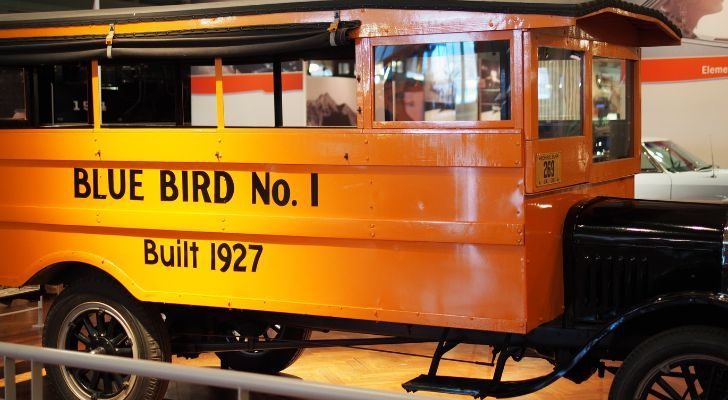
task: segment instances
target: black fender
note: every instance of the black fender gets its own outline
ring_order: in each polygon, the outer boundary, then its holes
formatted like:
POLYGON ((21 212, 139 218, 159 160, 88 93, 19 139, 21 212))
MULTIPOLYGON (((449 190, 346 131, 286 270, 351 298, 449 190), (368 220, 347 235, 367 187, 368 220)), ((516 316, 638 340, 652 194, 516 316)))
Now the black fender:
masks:
POLYGON ((641 305, 650 303, 652 299, 666 294, 689 292, 714 293, 728 293, 725 283, 728 272, 724 256, 728 217, 728 206, 719 204, 688 203, 603 197, 598 197, 573 205, 565 219, 563 241, 565 327, 576 327, 582 324, 605 325, 641 305))
POLYGON ((646 317, 654 313, 677 307, 691 306, 707 306, 716 307, 728 313, 728 293, 696 292, 682 292, 657 297, 636 307, 614 319, 588 341, 576 354, 570 361, 556 367, 552 372, 545 376, 519 381, 501 382, 489 392, 490 396, 501 398, 522 396, 540 390, 566 375, 580 363, 584 360, 610 336, 629 323, 646 317))

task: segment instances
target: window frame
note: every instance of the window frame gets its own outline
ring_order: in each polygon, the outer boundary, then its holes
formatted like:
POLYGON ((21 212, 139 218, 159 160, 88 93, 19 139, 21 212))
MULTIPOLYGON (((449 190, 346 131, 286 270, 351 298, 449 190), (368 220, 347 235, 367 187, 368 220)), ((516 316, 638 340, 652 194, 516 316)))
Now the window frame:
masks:
POLYGON ((364 108, 369 108, 368 118, 373 129, 452 129, 456 128, 467 129, 497 129, 520 128, 522 119, 521 107, 516 105, 522 104, 522 80, 518 78, 522 73, 522 64, 515 59, 519 59, 522 48, 519 31, 488 31, 484 32, 435 34, 430 34, 371 38, 368 42, 367 49, 370 56, 368 63, 367 81, 371 83, 364 100, 364 108), (403 45, 437 43, 462 42, 468 41, 476 42, 489 41, 508 41, 510 54, 510 85, 511 89, 510 98, 510 119, 497 121, 377 121, 375 116, 374 75, 376 61, 374 47, 389 45, 403 45))
POLYGON ((565 36, 564 32, 545 29, 526 32, 524 39, 524 82, 526 82, 524 100, 524 118, 527 122, 525 131, 526 149, 526 192, 530 194, 554 190, 585 183, 589 180, 589 168, 591 164, 591 113, 589 108, 591 100, 591 44, 589 40, 565 36), (583 52, 584 56, 582 75, 582 118, 580 135, 550 138, 539 138, 538 82, 538 51, 539 47, 550 47, 583 52), (560 182, 537 186, 536 156, 545 153, 560 153, 560 182), (583 154, 589 154, 589 160, 584 158, 583 154))
MULTIPOLYGON (((597 58, 601 59, 617 61, 624 61, 627 67, 625 72, 632 75, 630 76, 626 76, 625 91, 630 91, 629 101, 626 102, 626 113, 628 117, 625 121, 630 122, 632 140, 634 141, 636 133, 634 123, 635 109, 635 105, 633 101, 631 101, 634 96, 634 91, 635 69, 634 62, 635 61, 623 58, 607 57, 596 55, 592 55, 592 80, 591 84, 593 85, 594 73, 594 68, 593 63, 597 58)), ((594 161, 595 156, 592 150, 592 163, 596 165, 597 164, 624 159, 631 158, 635 155, 634 150, 635 152, 634 146, 632 146, 632 153, 630 156, 600 161, 594 161)), ((595 140, 594 123, 594 114, 592 110, 591 120, 592 140, 592 144, 595 140)), ((592 95, 591 102, 593 111, 594 97, 594 93, 592 90, 592 95)))
POLYGON ((0 128, 19 128, 26 129, 30 128, 55 129, 94 129, 94 109, 92 75, 92 63, 90 62, 67 63, 45 64, 53 66, 58 65, 86 65, 87 69, 87 98, 88 106, 86 123, 80 122, 65 123, 59 124, 41 122, 40 117, 38 97, 39 84, 38 81, 38 65, 26 65, 22 66, 14 65, 8 65, 9 68, 23 68, 25 75, 25 88, 26 94, 25 98, 26 116, 26 120, 0 120, 0 128))
POLYGON ((11 119, 0 119, 0 127, 5 128, 29 128, 37 126, 37 114, 35 111, 35 98, 34 93, 36 89, 35 80, 34 66, 7 65, 3 68, 22 68, 24 75, 24 91, 25 89, 24 103, 26 115, 26 118, 21 120, 11 119))
POLYGON ((641 153, 641 88, 640 77, 641 73, 640 48, 624 46, 593 41, 590 46, 589 59, 590 69, 587 84, 590 92, 588 102, 588 125, 589 183, 598 183, 640 173, 641 153), (593 147, 594 137, 592 127, 593 117, 591 107, 593 95, 591 92, 593 73, 591 69, 593 57, 607 58, 624 60, 633 62, 632 93, 631 108, 632 106, 632 127, 633 149, 631 157, 599 162, 593 162, 593 147))
MULTIPOLYGON (((641 110, 639 106, 641 101, 640 80, 640 48, 606 43, 590 39, 585 36, 577 38, 565 36, 563 31, 554 32, 546 30, 542 31, 535 30, 526 34, 524 41, 524 63, 527 67, 524 72, 524 82, 528 83, 525 88, 525 119, 528 123, 525 132, 527 165, 534 162, 536 155, 540 153, 562 152, 562 178, 560 183, 536 187, 535 166, 527 166, 526 181, 527 193, 538 193, 584 183, 602 183, 632 176, 640 171, 640 152, 641 138, 636 137, 641 130, 641 110), (600 57, 630 60, 634 62, 633 95, 632 99, 634 147, 632 157, 593 163, 592 94, 593 57, 600 57), (543 46, 563 48, 585 52, 583 103, 584 111, 582 125, 583 135, 577 136, 539 139, 538 134, 538 112, 537 89, 538 48, 543 46)), ((633 191, 633 185, 627 185, 628 189, 633 191)))
POLYGON ((528 82, 526 96, 531 103, 530 107, 526 104, 526 120, 529 124, 529 129, 526 130, 526 141, 543 141, 562 140, 572 138, 583 138, 590 134, 591 115, 589 107, 591 100, 590 76, 591 72, 591 41, 556 35, 536 30, 528 33, 528 47, 525 51, 524 62, 527 66, 524 76, 524 81, 528 82), (551 138, 539 138, 538 86, 538 50, 541 46, 582 52, 584 56, 582 71, 582 131, 581 135, 551 138))
POLYGON ((70 63, 48 64, 46 65, 85 65, 87 70, 87 98, 88 106, 86 123, 78 122, 56 124, 52 123, 50 124, 40 122, 40 114, 37 108, 40 103, 36 101, 38 94, 37 70, 38 66, 32 66, 33 72, 33 116, 34 124, 33 126, 46 129, 62 129, 67 128, 78 129, 93 128, 94 124, 93 119, 94 117, 93 112, 94 108, 93 99, 92 70, 93 67, 91 62, 80 62, 76 63, 70 63))
POLYGON ((587 103, 587 91, 586 86, 587 82, 586 71, 591 69, 591 60, 588 56, 588 50, 581 48, 573 48, 566 42, 550 44, 539 43, 535 44, 534 52, 535 56, 535 69, 536 73, 535 80, 535 107, 536 111, 534 115, 535 119, 536 129, 535 135, 537 140, 544 140, 561 139, 573 137, 582 137, 586 136, 586 131, 585 127, 588 114, 586 105, 591 103, 587 103), (579 111, 581 126, 580 133, 576 135, 572 135, 551 137, 540 137, 540 123, 541 123, 539 111, 539 100, 538 96, 539 92, 538 78, 539 64, 539 50, 542 48, 549 48, 558 50, 573 51, 582 53, 583 57, 581 63, 581 87, 580 94, 581 98, 579 111))
POLYGON ((221 57, 221 74, 219 78, 221 83, 220 101, 223 103, 222 117, 223 127, 231 129, 270 129, 283 128, 282 123, 283 116, 282 103, 282 63, 286 61, 283 58, 274 56, 266 57, 262 56, 245 58, 231 57, 221 57), (225 121, 226 112, 231 111, 224 107, 225 99, 225 93, 224 78, 226 74, 224 71, 225 66, 238 65, 244 65, 265 64, 268 63, 273 64, 271 73, 273 80, 273 108, 274 116, 273 125, 228 125, 225 121))
MULTIPOLYGON (((313 53, 306 52, 299 54, 294 54, 262 56, 248 58, 230 57, 220 58, 221 66, 232 65, 242 65, 272 63, 273 67, 272 73, 273 77, 274 115, 274 124, 270 126, 242 125, 228 125, 224 123, 225 117, 225 112, 223 108, 222 121, 225 129, 262 129, 266 130, 275 129, 356 129, 361 127, 362 115, 361 110, 356 110, 356 121, 354 125, 344 126, 304 126, 287 125, 283 124, 283 116, 285 112, 283 108, 282 73, 282 64, 289 61, 302 60, 351 60, 343 57, 335 57, 340 54, 327 57, 327 53, 313 53)), ((359 102, 361 89, 359 75, 359 67, 364 61, 359 52, 359 46, 358 42, 352 45, 354 52, 354 78, 356 82, 356 91, 357 103, 359 102)), ((225 89, 222 85, 221 100, 224 104, 225 89)), ((219 78, 222 82, 225 73, 223 72, 219 78)), ((308 72, 302 69, 304 75, 308 72)))
POLYGON ((113 129, 124 128, 128 129, 145 128, 156 128, 165 129, 169 128, 182 129, 196 129, 217 128, 217 125, 186 125, 184 121, 185 103, 182 97, 184 94, 184 82, 181 78, 185 67, 200 66, 207 66, 214 67, 215 63, 215 59, 189 59, 179 58, 168 60, 145 59, 137 58, 124 59, 100 60, 96 63, 98 70, 98 104, 99 110, 98 114, 94 114, 94 125, 104 129, 113 129), (175 75, 176 80, 175 85, 176 91, 175 95, 174 114, 174 121, 170 123, 154 123, 150 122, 130 123, 109 123, 103 121, 103 112, 102 108, 103 100, 102 91, 103 67, 111 65, 119 66, 125 65, 149 63, 169 64, 175 66, 175 75))

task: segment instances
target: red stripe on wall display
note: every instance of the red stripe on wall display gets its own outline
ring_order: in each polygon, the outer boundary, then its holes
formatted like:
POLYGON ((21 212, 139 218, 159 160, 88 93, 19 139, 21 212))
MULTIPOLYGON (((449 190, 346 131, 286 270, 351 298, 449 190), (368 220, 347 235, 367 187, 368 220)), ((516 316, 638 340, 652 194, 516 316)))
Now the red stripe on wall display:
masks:
MULTIPOLYGON (((225 93, 234 93, 258 91, 262 91, 269 93, 273 93, 273 75, 268 73, 257 74, 253 73, 249 74, 223 75, 223 89, 225 93)), ((207 94, 215 94, 215 76, 191 76, 191 92, 198 95, 207 94)), ((283 91, 303 90, 303 73, 299 72, 290 72, 288 73, 282 73, 282 87, 283 91)))
POLYGON ((684 81, 728 78, 728 56, 721 56, 717 57, 676 58, 672 59, 642 59, 642 71, 641 78, 643 83, 648 82, 665 82, 684 81))

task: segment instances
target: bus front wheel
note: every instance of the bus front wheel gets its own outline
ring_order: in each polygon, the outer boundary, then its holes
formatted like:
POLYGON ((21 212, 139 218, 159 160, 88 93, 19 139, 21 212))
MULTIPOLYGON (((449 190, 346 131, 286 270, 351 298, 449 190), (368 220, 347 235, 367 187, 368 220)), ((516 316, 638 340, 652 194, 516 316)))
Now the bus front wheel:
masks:
MULTIPOLYGON (((43 336, 43 346, 73 351, 159 361, 170 361, 170 346, 160 313, 149 312, 145 307, 114 282, 101 279, 88 279, 75 282, 66 287, 56 299, 48 313, 43 336)), ((49 378, 63 399, 157 400, 163 398, 168 382, 158 379, 55 365, 46 367, 49 378)))
POLYGON ((725 400, 728 392, 728 331, 712 327, 700 326, 694 326, 674 329, 659 334, 649 339, 636 348, 627 358, 619 369, 611 387, 609 396, 609 400, 636 399, 648 399, 725 400))

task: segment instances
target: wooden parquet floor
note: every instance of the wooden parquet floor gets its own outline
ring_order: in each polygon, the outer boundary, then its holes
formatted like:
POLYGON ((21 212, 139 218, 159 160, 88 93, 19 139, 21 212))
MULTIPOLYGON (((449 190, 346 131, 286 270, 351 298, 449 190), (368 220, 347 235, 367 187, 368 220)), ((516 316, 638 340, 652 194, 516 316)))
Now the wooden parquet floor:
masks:
MULTIPOLYGON (((307 349, 298 361, 281 374, 294 379, 398 392, 404 392, 400 384, 427 371, 435 343, 335 348, 307 349)), ((489 350, 486 346, 460 345, 448 354, 441 364, 439 374, 472 377, 489 377, 494 369, 481 363, 491 360, 489 350)), ((562 400, 607 400, 611 376, 601 379, 595 376, 585 383, 578 385, 563 379, 541 391, 521 398, 535 400, 557 399, 562 400)), ((31 327, 36 320, 36 314, 31 312, 10 317, 0 317, 0 341, 34 345, 40 345, 40 331, 31 327)), ((236 399, 233 392, 217 388, 201 387, 180 383, 171 383, 165 397, 169 400, 217 400, 236 399)), ((542 375, 552 370, 547 362, 542 360, 526 359, 519 363, 509 362, 503 379, 519 380, 542 375)), ((29 362, 18 363, 18 399, 29 399, 29 362)), ((211 368, 219 368, 219 361, 214 354, 205 354, 196 359, 174 359, 173 363, 211 368)), ((360 337, 353 334, 334 332, 326 334, 316 332, 313 337, 326 339, 360 337)), ((273 396, 260 394, 251 396, 255 400, 292 400, 273 396)), ((46 400, 55 400, 53 388, 46 383, 44 392, 46 400)), ((17 300, 10 308, 0 305, 0 312, 23 307, 17 300)), ((431 394, 445 398, 466 399, 471 397, 431 394)), ((0 378, 0 400, 3 396, 4 381, 0 378)))

